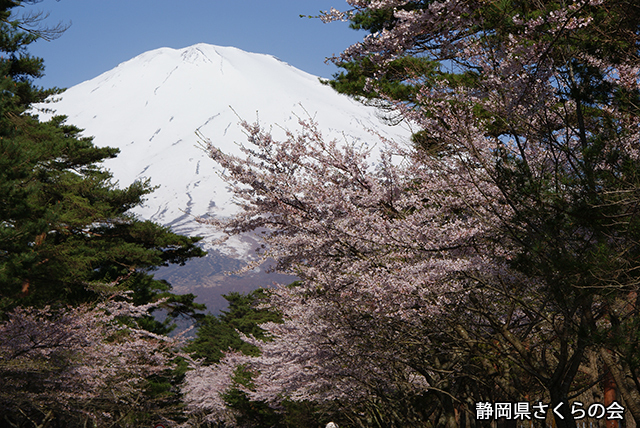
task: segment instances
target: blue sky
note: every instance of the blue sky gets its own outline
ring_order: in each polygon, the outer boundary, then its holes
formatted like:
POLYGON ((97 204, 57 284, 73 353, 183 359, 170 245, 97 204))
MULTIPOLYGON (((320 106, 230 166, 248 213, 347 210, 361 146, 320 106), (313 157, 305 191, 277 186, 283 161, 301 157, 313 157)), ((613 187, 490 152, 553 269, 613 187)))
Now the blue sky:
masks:
POLYGON ((327 10, 332 6, 340 10, 349 9, 346 0, 71 0, 43 0, 35 5, 25 7, 25 10, 37 10, 50 13, 47 23, 54 25, 60 22, 71 26, 59 39, 51 41, 41 40, 30 46, 31 53, 44 59, 46 76, 35 83, 44 87, 69 87, 94 77, 143 52, 162 47, 181 48, 202 42, 222 46, 233 46, 247 51, 270 54, 302 70, 323 77, 329 77, 338 70, 335 66, 324 63, 324 58, 340 52, 346 47, 362 38, 366 34, 349 29, 347 23, 337 22, 324 24, 318 19, 300 18, 300 15, 317 15, 320 10, 327 10))

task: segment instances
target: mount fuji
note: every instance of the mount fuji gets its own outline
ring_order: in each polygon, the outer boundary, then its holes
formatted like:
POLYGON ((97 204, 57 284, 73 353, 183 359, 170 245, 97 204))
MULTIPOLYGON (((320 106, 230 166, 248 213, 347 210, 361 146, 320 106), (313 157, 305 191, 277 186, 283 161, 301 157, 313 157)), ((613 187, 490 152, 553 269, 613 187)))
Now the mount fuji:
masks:
MULTIPOLYGON (((161 271, 179 292, 197 292, 197 288, 223 285, 233 288, 232 280, 221 276, 222 270, 234 269, 250 258, 256 242, 250 235, 229 240, 224 246, 213 246, 212 242, 221 235, 194 220, 196 216, 230 216, 236 211, 231 195, 219 175, 220 170, 200 146, 202 136, 210 140, 224 152, 240 154, 238 144, 247 140, 239 124, 241 119, 273 127, 274 135, 284 136, 284 129, 297 130, 299 118, 314 117, 327 138, 376 142, 369 129, 398 141, 408 140, 410 129, 387 124, 376 108, 365 106, 321 83, 319 79, 269 55, 249 53, 235 48, 198 44, 184 49, 161 48, 144 53, 91 80, 79 84, 58 95, 54 102, 34 106, 42 121, 55 114, 68 116, 67 122, 83 129, 86 136, 93 136, 95 145, 120 148, 119 156, 104 163, 122 185, 149 178, 153 186, 159 186, 134 213, 140 217, 168 226, 179 234, 204 236, 203 245, 210 253, 209 260, 177 268, 161 271)), ((234 287, 243 291, 263 284, 248 285, 254 278, 239 280, 234 287)))

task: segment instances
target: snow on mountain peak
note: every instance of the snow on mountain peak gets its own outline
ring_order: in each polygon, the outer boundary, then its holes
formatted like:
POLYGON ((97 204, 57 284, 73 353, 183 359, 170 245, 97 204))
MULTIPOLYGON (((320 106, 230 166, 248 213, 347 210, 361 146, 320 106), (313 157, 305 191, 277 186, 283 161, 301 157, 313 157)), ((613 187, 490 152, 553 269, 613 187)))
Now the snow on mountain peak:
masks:
MULTIPOLYGON (((95 78, 72 87, 59 96, 59 101, 43 106, 68 117, 68 122, 84 129, 87 136, 94 136, 95 145, 118 147, 121 151, 118 158, 106 161, 105 165, 123 186, 136 180, 150 178, 152 184, 160 186, 135 213, 141 217, 171 226, 178 233, 213 237, 212 231, 196 223, 193 218, 202 215, 225 216, 236 211, 230 195, 216 171, 216 165, 199 146, 196 131, 227 152, 238 152, 236 142, 244 142, 246 138, 239 125, 240 118, 253 122, 258 117, 263 125, 277 125, 283 128, 296 129, 298 117, 314 116, 328 137, 338 137, 344 134, 365 141, 372 138, 367 129, 374 129, 394 139, 406 139, 410 133, 407 129, 385 125, 373 107, 366 107, 320 83, 318 78, 295 68, 270 55, 249 53, 236 48, 215 46, 201 43, 182 49, 161 48, 144 53, 95 78)), ((236 240, 228 250, 246 256, 248 252, 247 244, 236 240)), ((43 120, 52 114, 41 114, 43 120)))

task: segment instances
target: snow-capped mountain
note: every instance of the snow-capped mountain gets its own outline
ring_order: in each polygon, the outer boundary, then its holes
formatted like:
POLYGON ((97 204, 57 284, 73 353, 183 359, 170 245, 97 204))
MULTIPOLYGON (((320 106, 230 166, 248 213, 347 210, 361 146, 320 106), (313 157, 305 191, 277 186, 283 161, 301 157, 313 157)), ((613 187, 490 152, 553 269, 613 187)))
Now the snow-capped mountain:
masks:
MULTIPOLYGON (((373 129, 394 139, 407 139, 409 130, 386 125, 374 107, 366 107, 320 83, 318 78, 295 68, 269 55, 249 53, 235 48, 198 44, 181 50, 162 48, 144 53, 93 79, 72 87, 59 96, 59 101, 42 106, 69 117, 68 122, 85 130, 84 135, 93 136, 95 145, 118 147, 121 151, 118 157, 105 163, 123 187, 139 179, 151 178, 151 184, 160 186, 136 212, 140 217, 171 226, 177 233, 206 236, 205 243, 216 236, 212 230, 195 222, 194 215, 227 216, 234 212, 234 206, 224 183, 218 175, 217 166, 199 146, 199 134, 209 139, 225 152, 238 152, 237 144, 247 140, 239 124, 240 118, 272 126, 276 135, 284 128, 294 130, 298 127, 298 118, 312 116, 317 120, 326 135, 333 138, 352 138, 376 142, 368 130, 373 129)), ((227 246, 225 252, 237 258, 247 257, 251 243, 248 239, 236 239, 227 246)), ((46 119, 51 114, 41 114, 41 119, 46 119)))

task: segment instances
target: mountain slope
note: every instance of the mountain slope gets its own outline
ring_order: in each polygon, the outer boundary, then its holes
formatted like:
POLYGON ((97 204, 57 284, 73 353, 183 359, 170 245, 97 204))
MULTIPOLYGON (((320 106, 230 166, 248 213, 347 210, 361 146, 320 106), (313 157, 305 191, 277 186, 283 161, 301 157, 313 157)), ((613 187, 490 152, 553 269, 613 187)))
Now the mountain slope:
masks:
MULTIPOLYGON (((318 121, 326 136, 375 141, 366 129, 373 129, 394 139, 407 139, 409 130, 385 125, 373 107, 366 107, 320 83, 318 78, 297 69, 269 55, 248 53, 235 48, 199 44, 179 50, 163 48, 144 53, 91 80, 84 82, 65 91, 55 103, 40 106, 68 116, 68 122, 84 129, 84 134, 94 136, 95 145, 119 147, 122 153, 104 164, 124 186, 138 179, 150 178, 152 184, 160 186, 136 212, 140 216, 172 227, 177 233, 206 236, 205 246, 217 235, 208 228, 196 223, 192 217, 201 215, 226 216, 234 212, 234 206, 214 163, 198 145, 198 132, 226 152, 238 152, 237 144, 247 140, 238 123, 241 118, 274 126, 274 133, 282 135, 282 128, 297 129, 298 117, 312 116, 318 121)), ((236 258, 248 258, 254 243, 249 238, 240 238, 215 249, 236 258)), ((41 114, 43 120, 52 114, 41 114)))

